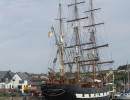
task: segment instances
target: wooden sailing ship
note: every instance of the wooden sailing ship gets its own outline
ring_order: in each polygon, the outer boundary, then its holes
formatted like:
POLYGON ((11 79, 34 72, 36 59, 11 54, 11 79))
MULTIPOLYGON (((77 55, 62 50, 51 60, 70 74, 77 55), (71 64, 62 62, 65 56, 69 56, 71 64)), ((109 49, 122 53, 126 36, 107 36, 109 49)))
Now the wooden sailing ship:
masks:
MULTIPOLYGON (((42 92, 47 100, 65 100, 69 99, 74 100, 81 100, 79 99, 88 100, 108 100, 109 98, 109 90, 107 86, 105 86, 105 78, 104 81, 100 78, 97 79, 96 74, 97 69, 99 69, 101 64, 102 65, 109 64, 115 62, 113 61, 101 61, 101 59, 99 53, 99 49, 104 47, 108 47, 108 44, 106 44, 98 45, 96 36, 97 34, 96 27, 105 23, 96 23, 94 19, 94 12, 100 9, 100 8, 93 9, 93 0, 90 0, 90 9, 87 11, 83 11, 89 15, 81 18, 79 14, 78 6, 84 4, 85 2, 86 1, 77 2, 77 0, 72 0, 72 4, 67 5, 69 8, 73 8, 74 13, 72 18, 67 20, 66 22, 71 26, 71 31, 72 33, 69 38, 66 39, 62 37, 64 37, 63 30, 63 23, 64 17, 63 19, 62 12, 61 1, 59 0, 59 9, 60 13, 59 14, 60 16, 58 20, 59 20, 60 26, 60 33, 57 37, 57 35, 53 26, 52 28, 56 42, 57 48, 58 48, 57 53, 59 56, 59 63, 60 67, 59 68, 59 72, 54 71, 54 69, 49 68, 50 72, 49 73, 50 83, 42 85, 42 92), (86 21, 87 20, 89 20, 89 25, 80 25, 86 21), (83 34, 81 30, 85 30, 85 34, 88 33, 89 35, 87 36, 83 34), (66 71, 66 69, 69 69, 68 76, 66 71), (75 75, 70 73, 74 73, 73 68, 75 69, 75 75), (89 71, 85 72, 87 68, 89 71)), ((56 57, 52 63, 56 63, 57 58, 56 57)))

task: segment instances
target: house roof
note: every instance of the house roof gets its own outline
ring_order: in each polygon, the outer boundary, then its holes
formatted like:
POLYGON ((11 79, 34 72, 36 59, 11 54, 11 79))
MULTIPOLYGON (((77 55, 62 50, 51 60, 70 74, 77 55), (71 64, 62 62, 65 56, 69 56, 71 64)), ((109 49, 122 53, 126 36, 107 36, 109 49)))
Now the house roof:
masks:
POLYGON ((21 79, 24 80, 30 80, 30 78, 26 72, 20 73, 22 72, 18 72, 15 74, 18 74, 21 79))
POLYGON ((0 80, 1 80, 5 77, 8 72, 9 71, 0 71, 0 80))
POLYGON ((9 73, 9 71, 0 71, 0 81, 3 82, 5 81, 5 78, 8 78, 8 81, 12 79, 12 77, 9 73))
POLYGON ((12 72, 9 72, 9 73, 11 76, 12 77, 16 74, 12 72))

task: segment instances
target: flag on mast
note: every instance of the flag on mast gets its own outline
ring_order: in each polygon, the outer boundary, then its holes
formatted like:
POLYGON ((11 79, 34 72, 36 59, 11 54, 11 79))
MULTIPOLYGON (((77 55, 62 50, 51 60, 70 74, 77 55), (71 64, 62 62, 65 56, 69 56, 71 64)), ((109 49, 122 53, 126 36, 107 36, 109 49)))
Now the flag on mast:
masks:
POLYGON ((54 28, 53 25, 49 31, 48 36, 49 39, 51 37, 53 32, 54 32, 54 28))

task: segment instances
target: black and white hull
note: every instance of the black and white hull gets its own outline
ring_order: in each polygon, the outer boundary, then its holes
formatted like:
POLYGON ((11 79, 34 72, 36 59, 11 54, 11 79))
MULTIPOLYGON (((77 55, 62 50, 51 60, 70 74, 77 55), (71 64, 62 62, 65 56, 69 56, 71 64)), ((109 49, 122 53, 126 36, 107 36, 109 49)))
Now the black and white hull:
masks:
POLYGON ((44 95, 46 100, 109 100, 110 95, 109 93, 109 89, 107 88, 87 88, 89 89, 83 88, 79 88, 79 87, 74 85, 58 84, 45 84, 43 85, 42 86, 42 92, 44 95))

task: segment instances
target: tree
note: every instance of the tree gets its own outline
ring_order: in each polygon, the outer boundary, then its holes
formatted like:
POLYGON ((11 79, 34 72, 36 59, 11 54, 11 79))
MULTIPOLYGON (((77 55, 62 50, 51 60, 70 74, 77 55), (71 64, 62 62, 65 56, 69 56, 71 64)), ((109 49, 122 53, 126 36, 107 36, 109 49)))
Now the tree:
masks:
POLYGON ((127 65, 123 65, 121 66, 120 66, 116 69, 119 70, 126 70, 127 69, 127 65))

